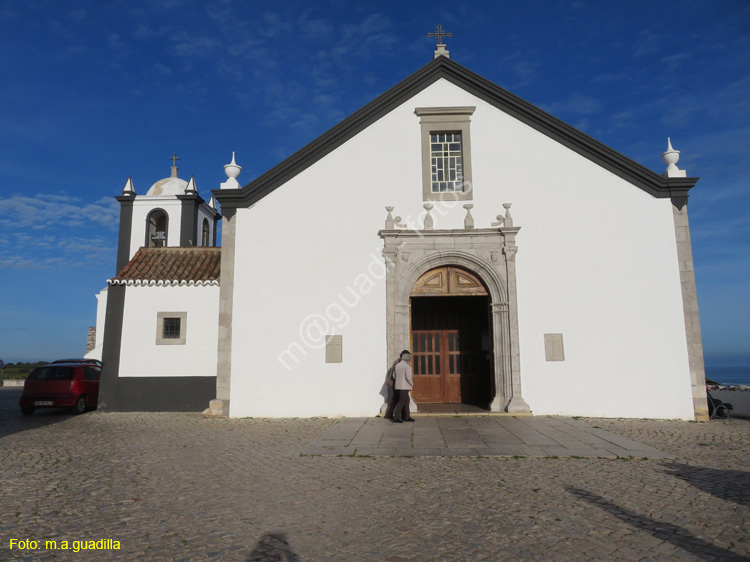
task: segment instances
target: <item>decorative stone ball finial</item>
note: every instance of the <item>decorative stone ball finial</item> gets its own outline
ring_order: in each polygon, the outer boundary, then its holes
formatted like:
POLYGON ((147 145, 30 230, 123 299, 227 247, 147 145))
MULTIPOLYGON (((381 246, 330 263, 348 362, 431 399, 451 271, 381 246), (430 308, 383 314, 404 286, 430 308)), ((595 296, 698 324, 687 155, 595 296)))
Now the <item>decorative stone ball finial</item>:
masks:
POLYGON ((504 219, 504 223, 505 227, 509 227, 507 228, 513 227, 513 220, 510 213, 511 203, 504 203, 503 206, 506 210, 504 219))
POLYGON ((435 206, 431 203, 425 203, 423 206, 426 211, 424 219, 424 230, 432 230, 434 225, 434 220, 430 213, 431 209, 435 206))
POLYGON ((464 220, 464 228, 467 230, 474 230, 474 220, 471 214, 471 210, 474 205, 472 204, 464 204, 463 207, 467 212, 466 216, 464 220))
POLYGON ((385 223, 385 230, 393 230, 395 225, 394 219, 392 215, 392 211, 394 210, 394 206, 386 206, 387 214, 388 212, 387 217, 385 223))
POLYGON ((686 177, 686 171, 679 169, 676 165, 680 157, 680 151, 674 149, 671 144, 671 140, 668 136, 668 145, 667 150, 661 156, 664 163, 668 165, 664 175, 668 177, 686 177))
POLYGON ((225 172, 228 178, 232 178, 236 180, 236 179, 240 174, 242 170, 242 167, 236 164, 235 157, 235 152, 233 151, 232 155, 232 159, 231 163, 224 166, 225 172))
POLYGON ((241 187, 239 183, 236 178, 239 176, 243 168, 237 164, 235 160, 235 152, 233 151, 232 155, 232 159, 231 163, 224 166, 224 170, 228 178, 226 182, 220 184, 221 189, 238 189, 241 187))

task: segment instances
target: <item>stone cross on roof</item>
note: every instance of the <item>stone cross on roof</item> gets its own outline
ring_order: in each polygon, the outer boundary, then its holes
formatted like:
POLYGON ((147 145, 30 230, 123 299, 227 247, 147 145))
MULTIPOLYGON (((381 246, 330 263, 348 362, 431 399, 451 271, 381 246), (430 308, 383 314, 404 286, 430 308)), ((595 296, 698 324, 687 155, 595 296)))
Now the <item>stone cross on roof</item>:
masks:
POLYGON ((177 157, 175 152, 172 157, 168 157, 173 161, 173 163, 171 167, 171 177, 178 177, 177 174, 178 169, 176 165, 176 160, 180 159, 180 157, 177 157))
POLYGON ((427 36, 430 37, 437 38, 439 44, 443 44, 443 37, 452 37, 452 33, 448 32, 444 32, 442 27, 439 23, 436 28, 436 32, 428 33, 427 36))
POLYGON ((430 37, 436 38, 438 42, 435 49, 434 54, 434 58, 438 58, 440 56, 444 56, 449 59, 449 52, 443 42, 443 37, 452 37, 452 33, 448 32, 444 32, 442 26, 438 24, 435 32, 426 34, 430 37))

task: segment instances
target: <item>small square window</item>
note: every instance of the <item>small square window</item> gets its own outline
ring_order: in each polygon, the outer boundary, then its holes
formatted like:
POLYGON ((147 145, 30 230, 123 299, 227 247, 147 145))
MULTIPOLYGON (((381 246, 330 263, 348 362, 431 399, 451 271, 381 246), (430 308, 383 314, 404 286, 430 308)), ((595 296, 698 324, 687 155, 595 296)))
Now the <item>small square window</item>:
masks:
POLYGON ((180 337, 181 319, 179 318, 163 318, 163 339, 177 339, 180 337))
POLYGON ((157 312, 157 324, 156 345, 183 345, 186 343, 187 321, 187 312, 157 312))

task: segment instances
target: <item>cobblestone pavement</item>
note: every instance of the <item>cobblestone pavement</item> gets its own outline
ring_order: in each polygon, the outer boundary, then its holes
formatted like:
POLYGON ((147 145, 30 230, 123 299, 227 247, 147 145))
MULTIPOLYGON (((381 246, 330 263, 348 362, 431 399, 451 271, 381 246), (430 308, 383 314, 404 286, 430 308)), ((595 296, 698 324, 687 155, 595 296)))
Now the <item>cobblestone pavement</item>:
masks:
POLYGON ((618 560, 748 560, 750 552, 750 420, 713 420, 708 423, 642 420, 588 419, 587 423, 671 454, 671 459, 630 459, 527 457, 402 457, 300 456, 302 450, 337 422, 330 419, 259 419, 207 420, 196 414, 88 413, 78 417, 42 411, 29 418, 20 416, 16 402, 20 391, 0 388, 0 560, 94 560, 379 561, 618 560), (102 551, 45 550, 44 540, 100 540, 119 540, 122 549, 102 551), (38 550, 8 549, 11 539, 39 540, 38 550))
POLYGON ((395 424, 382 418, 343 418, 303 449, 303 454, 324 455, 335 454, 357 456, 528 456, 539 457, 672 458, 668 454, 592 425, 580 419, 556 417, 510 416, 486 416, 418 416, 418 422, 395 424))

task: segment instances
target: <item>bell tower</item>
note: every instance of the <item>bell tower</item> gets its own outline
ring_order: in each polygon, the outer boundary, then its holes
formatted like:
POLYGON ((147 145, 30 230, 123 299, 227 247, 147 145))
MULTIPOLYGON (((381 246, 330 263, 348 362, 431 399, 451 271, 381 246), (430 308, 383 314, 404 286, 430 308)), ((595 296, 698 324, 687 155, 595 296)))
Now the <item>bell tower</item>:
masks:
POLYGON ((175 154, 170 158, 172 162, 170 176, 154 183, 144 195, 137 195, 133 183, 132 178, 128 178, 121 195, 116 197, 121 207, 116 273, 120 272, 141 247, 171 247, 216 246, 218 221, 221 217, 217 210, 213 196, 206 202, 198 193, 194 176, 188 182, 179 177, 176 162, 180 158, 175 154))

